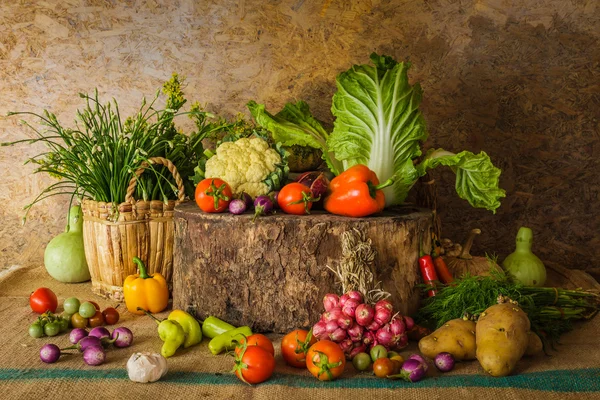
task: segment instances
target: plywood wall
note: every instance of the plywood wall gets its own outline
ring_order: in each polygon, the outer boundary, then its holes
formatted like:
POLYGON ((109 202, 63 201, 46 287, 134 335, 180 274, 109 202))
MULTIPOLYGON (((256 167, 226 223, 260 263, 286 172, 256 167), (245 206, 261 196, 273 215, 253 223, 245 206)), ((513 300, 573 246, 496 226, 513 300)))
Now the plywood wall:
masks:
MULTIPOLYGON (((463 0, 395 1, 365 0, 223 0, 118 1, 114 0, 1 0, 0 5, 0 114, 13 110, 51 110, 65 121, 72 121, 80 100, 76 93, 98 90, 103 99, 117 98, 124 111, 133 111, 144 95, 151 97, 174 70, 187 77, 187 96, 210 104, 209 108, 226 116, 245 110, 245 103, 253 98, 276 110, 289 100, 305 99, 320 119, 331 122, 330 106, 336 74, 355 63, 365 63, 373 50, 412 62, 411 81, 420 81, 425 91, 422 107, 431 135, 427 145, 454 150, 486 151, 503 171, 501 182, 508 194, 497 214, 473 209, 454 194, 452 172, 435 171, 444 235, 460 241, 473 226, 483 230, 474 252, 495 252, 502 258, 511 251, 518 226, 529 225, 536 233, 535 249, 545 261, 576 268, 592 268, 596 262, 596 249, 600 248, 599 156, 600 93, 600 2, 593 0, 504 0, 470 1, 463 0)), ((67 199, 48 200, 33 210, 25 226, 21 226, 22 209, 51 179, 31 174, 32 168, 21 163, 44 148, 23 146, 16 148, 0 148, 0 218, 0 266, 41 262, 44 244, 64 227, 67 199)), ((0 142, 32 136, 14 118, 0 119, 0 142)))

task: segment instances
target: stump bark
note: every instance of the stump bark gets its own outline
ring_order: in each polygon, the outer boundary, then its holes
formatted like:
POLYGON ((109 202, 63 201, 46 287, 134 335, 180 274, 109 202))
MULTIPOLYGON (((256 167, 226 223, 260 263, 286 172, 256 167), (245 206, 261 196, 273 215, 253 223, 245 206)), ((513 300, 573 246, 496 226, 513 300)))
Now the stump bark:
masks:
MULTIPOLYGON (((254 331, 284 333, 297 328, 307 328, 318 321, 323 310, 322 298, 327 292, 340 293, 334 274, 326 266, 336 267, 342 257, 341 238, 343 232, 356 228, 369 238, 376 253, 375 260, 376 281, 381 281, 384 289, 392 294, 391 300, 396 310, 409 315, 417 310, 421 291, 414 286, 422 282, 417 262, 419 251, 419 231, 429 232, 432 221, 431 211, 412 207, 400 207, 369 218, 353 219, 316 211, 306 216, 296 216, 279 213, 252 221, 252 215, 210 214, 201 212, 193 202, 177 206, 175 210, 175 231, 173 277, 173 307, 188 311, 201 320, 212 314, 236 326, 249 325, 254 331)), ((430 247, 430 235, 424 235, 424 248, 430 247)))

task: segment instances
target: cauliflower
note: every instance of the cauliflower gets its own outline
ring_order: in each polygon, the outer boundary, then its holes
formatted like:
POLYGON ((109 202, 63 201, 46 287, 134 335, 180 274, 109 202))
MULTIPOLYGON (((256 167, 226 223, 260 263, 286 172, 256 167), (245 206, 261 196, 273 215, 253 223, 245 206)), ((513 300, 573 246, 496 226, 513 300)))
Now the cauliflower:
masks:
POLYGON ((257 137, 252 138, 243 138, 236 141, 222 143, 216 150, 216 154, 208 159, 205 166, 205 178, 220 178, 229 184, 234 194, 245 192, 254 198, 260 195, 264 195, 279 188, 287 175, 287 166, 277 150, 271 148, 266 141, 257 137))

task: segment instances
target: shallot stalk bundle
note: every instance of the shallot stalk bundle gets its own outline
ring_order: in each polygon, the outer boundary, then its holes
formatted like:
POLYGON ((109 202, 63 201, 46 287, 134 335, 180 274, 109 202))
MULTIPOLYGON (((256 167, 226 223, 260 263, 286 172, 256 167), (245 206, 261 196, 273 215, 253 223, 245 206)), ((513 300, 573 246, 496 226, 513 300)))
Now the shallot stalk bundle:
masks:
POLYGON ((392 303, 386 299, 391 295, 380 288, 380 282, 375 282, 375 272, 373 266, 376 252, 372 249, 370 240, 366 240, 363 234, 355 229, 342 234, 342 253, 343 257, 336 269, 327 267, 334 272, 342 288, 343 295, 339 296, 332 293, 326 294, 323 299, 324 311, 320 319, 313 327, 313 335, 320 340, 330 340, 338 343, 346 355, 350 359, 359 353, 368 351, 376 345, 382 345, 389 350, 398 350, 404 348, 408 343, 407 332, 415 326, 412 318, 403 316, 394 312, 392 303))

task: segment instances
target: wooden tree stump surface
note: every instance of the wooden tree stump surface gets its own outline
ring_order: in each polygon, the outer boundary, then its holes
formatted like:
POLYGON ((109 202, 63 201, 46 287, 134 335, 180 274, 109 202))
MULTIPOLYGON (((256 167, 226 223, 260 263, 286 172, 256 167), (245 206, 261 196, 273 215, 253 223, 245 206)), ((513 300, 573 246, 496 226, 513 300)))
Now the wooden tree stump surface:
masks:
MULTIPOLYGON (((221 318, 236 326, 248 325, 258 332, 274 332, 283 333, 296 328, 308 327, 317 322, 323 310, 322 298, 327 293, 341 291, 334 275, 326 266, 336 267, 342 257, 341 239, 343 232, 356 229, 364 233, 376 251, 375 264, 376 278, 392 296, 391 300, 397 311, 409 315, 418 309, 420 293, 416 285, 422 282, 417 262, 419 249, 419 231, 429 232, 432 221, 432 211, 413 207, 400 207, 369 218, 356 219, 337 216, 318 211, 306 216, 296 216, 279 213, 259 218, 252 223, 252 215, 210 214, 201 212, 194 202, 179 205, 175 210, 175 232, 173 278, 173 306, 187 311, 202 319, 210 315, 221 318)), ((430 246, 430 235, 424 235, 424 247, 430 246)))

